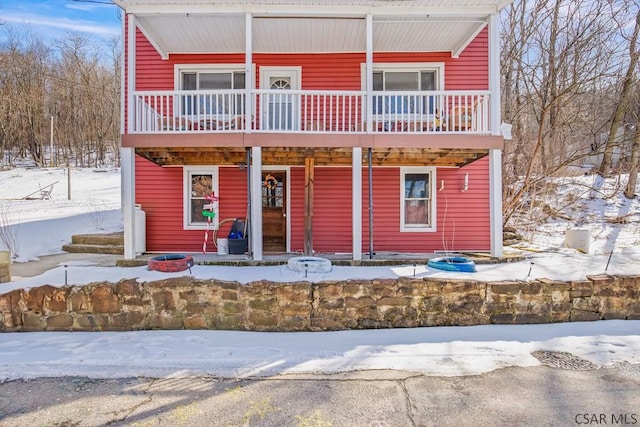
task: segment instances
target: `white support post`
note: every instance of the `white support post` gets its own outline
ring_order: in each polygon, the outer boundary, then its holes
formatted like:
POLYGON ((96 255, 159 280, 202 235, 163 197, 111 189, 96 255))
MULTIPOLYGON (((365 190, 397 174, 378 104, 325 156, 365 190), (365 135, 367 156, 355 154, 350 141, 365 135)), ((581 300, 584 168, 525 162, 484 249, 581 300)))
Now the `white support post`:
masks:
POLYGON ((244 132, 249 134, 252 130, 253 122, 252 118, 254 113, 254 104, 252 98, 252 92, 255 80, 252 75, 252 13, 246 13, 245 18, 245 127, 244 132))
MULTIPOLYGON (((502 204, 502 150, 498 149, 491 149, 489 153, 490 197, 490 222, 491 244, 491 255, 495 257, 503 257, 503 230, 502 223, 503 219, 502 204)), ((491 14, 489 24, 489 89, 491 93, 491 110, 490 114, 492 135, 501 135, 500 125, 501 121, 500 86, 500 68, 499 29, 498 14, 491 14)))
POLYGON ((353 260, 358 261, 362 260, 362 147, 354 147, 352 150, 352 222, 353 260))
POLYGON ((373 18, 371 14, 366 14, 366 53, 365 57, 366 61, 366 108, 366 132, 371 134, 373 127, 373 52, 373 18))
POLYGON ((491 255, 494 257, 503 257, 503 230, 502 223, 503 219, 502 210, 502 151, 499 149, 491 149, 489 153, 490 195, 490 221, 491 243, 491 255))
POLYGON ((263 252, 262 213, 262 166, 261 147, 252 147, 251 182, 251 233, 250 237, 251 241, 251 246, 253 253, 253 260, 260 261, 263 259, 263 252))
MULTIPOLYGON (((135 237, 136 233, 135 224, 135 152, 134 148, 128 147, 121 147, 121 200, 123 213, 124 229, 124 259, 136 259, 136 246, 135 237)), ((130 129, 133 123, 134 118, 133 95, 135 88, 135 51, 136 19, 134 15, 128 13, 127 18, 127 94, 126 98, 128 107, 127 122, 127 128, 130 129)), ((124 133, 124 124, 121 125, 124 133)))
POLYGON ((121 176, 122 198, 124 229, 124 259, 131 260, 136 258, 136 246, 135 237, 136 233, 135 226, 135 153, 134 148, 128 147, 121 147, 121 176))
POLYGON ((489 22, 489 79, 490 101, 490 127, 493 135, 500 135, 501 131, 500 126, 501 122, 500 83, 500 56, 499 23, 497 14, 491 14, 489 22))

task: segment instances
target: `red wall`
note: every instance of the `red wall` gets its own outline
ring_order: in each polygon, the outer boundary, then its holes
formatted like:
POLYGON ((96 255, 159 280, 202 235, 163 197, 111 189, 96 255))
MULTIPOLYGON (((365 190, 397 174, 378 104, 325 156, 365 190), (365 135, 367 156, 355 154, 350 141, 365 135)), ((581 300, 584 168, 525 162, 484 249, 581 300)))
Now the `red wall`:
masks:
MULTIPOLYGON (((459 169, 439 168, 436 173, 437 187, 444 181, 444 190, 436 192, 437 218, 437 232, 400 232, 400 168, 373 168, 374 186, 374 250, 413 253, 424 253, 439 250, 490 250, 488 160, 485 158, 459 169), (466 192, 461 192, 465 173, 469 173, 469 186, 466 192)), ((146 214, 147 228, 147 250, 151 252, 197 252, 201 250, 204 234, 203 230, 183 230, 183 168, 163 168, 137 156, 136 163, 136 203, 140 203, 146 214)), ((342 167, 315 167, 313 236, 314 250, 321 252, 352 252, 351 169, 342 167)), ((246 171, 233 167, 220 167, 219 174, 220 219, 246 217, 246 171)), ((291 168, 289 184, 291 193, 291 250, 295 252, 304 248, 304 168, 291 168)), ((369 244, 368 195, 368 171, 364 167, 362 200, 363 250, 368 251, 369 244)), ((229 223, 221 231, 221 237, 227 237, 229 223)), ((210 232, 208 250, 215 251, 210 232)))
MULTIPOLYGON (((201 251, 204 238, 204 230, 183 230, 183 168, 179 167, 164 168, 136 155, 136 203, 141 204, 146 216, 146 247, 148 252, 172 252, 176 251, 191 252, 201 251)), ((242 170, 236 167, 219 167, 219 221, 229 218, 245 218, 247 207, 247 181, 246 170, 242 170)), ((231 225, 229 221, 221 227, 220 237, 227 237, 231 225)), ((215 251, 212 235, 210 231, 207 251, 215 251)))
MULTIPOLYGON (((343 90, 361 90, 361 63, 365 62, 365 53, 331 53, 327 54, 253 54, 253 61, 259 74, 259 66, 302 66, 302 90, 324 89, 343 90)), ((488 88, 488 30, 484 29, 458 58, 453 58, 447 53, 417 53, 413 52, 385 53, 375 53, 373 62, 443 62, 445 66, 445 90, 480 90, 488 88)), ((136 90, 174 90, 174 64, 223 63, 231 63, 244 64, 244 54, 172 54, 168 60, 163 60, 142 33, 138 30, 136 45, 137 52, 136 69, 136 90)), ((256 74, 256 87, 259 87, 259 75, 256 74)))
MULTIPOLYGON (((425 253, 440 250, 490 250, 489 209, 489 186, 488 159, 484 158, 460 169, 438 168, 436 172, 437 188, 444 180, 444 190, 436 192, 437 223, 435 232, 400 232, 400 168, 373 168, 374 187, 373 192, 373 231, 375 251, 391 251, 413 253, 425 253), (469 189, 463 193, 464 175, 469 173, 469 189)), ((315 171, 314 198, 314 227, 313 248, 319 252, 352 252, 351 169, 345 168, 317 167, 315 171)), ((291 212, 291 250, 295 251, 304 249, 304 168, 291 168, 292 199, 291 212)), ((363 176, 362 209, 363 251, 369 251, 368 171, 365 167, 362 171, 363 176)))

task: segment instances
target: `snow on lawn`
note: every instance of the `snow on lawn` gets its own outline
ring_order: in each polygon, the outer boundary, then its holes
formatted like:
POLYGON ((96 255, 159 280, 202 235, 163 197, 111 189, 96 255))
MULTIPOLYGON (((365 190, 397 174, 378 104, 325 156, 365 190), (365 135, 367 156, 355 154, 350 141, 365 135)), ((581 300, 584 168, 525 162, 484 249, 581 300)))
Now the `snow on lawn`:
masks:
MULTIPOLYGON (((70 243, 72 234, 120 231, 123 227, 120 206, 120 173, 118 169, 70 168, 71 180, 67 168, 14 168, 0 171, 0 224, 7 234, 15 235, 14 262, 23 262, 36 260, 41 256, 61 253, 63 244, 70 243), (50 199, 40 200, 40 189, 53 185, 50 199)), ((0 241, 0 250, 7 250, 6 241, 0 241)))

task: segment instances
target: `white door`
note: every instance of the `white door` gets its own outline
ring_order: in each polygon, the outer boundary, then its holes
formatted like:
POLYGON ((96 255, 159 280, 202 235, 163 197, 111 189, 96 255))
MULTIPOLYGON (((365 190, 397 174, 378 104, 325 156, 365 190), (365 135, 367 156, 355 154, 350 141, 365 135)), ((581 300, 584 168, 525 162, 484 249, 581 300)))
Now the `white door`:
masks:
POLYGON ((298 96, 296 94, 288 93, 292 90, 299 90, 300 86, 301 67, 260 67, 260 81, 261 89, 267 90, 267 93, 261 97, 261 114, 262 129, 266 130, 289 131, 294 131, 299 130, 300 116, 298 96))

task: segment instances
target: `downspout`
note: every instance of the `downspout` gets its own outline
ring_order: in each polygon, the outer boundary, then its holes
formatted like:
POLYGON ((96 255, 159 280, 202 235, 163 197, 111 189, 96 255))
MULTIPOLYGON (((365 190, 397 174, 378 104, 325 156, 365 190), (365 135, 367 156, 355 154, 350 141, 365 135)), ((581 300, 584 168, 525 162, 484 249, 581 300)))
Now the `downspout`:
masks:
MULTIPOLYGON (((245 168, 247 175, 247 208, 245 222, 245 229, 249 229, 252 234, 251 221, 251 207, 252 209, 251 200, 251 167, 250 169, 251 161, 251 152, 250 148, 246 148, 246 163, 245 168)), ((248 249, 250 256, 253 256, 253 247, 251 239, 248 239, 248 249)), ((246 238, 246 234, 242 237, 246 238)))
POLYGON ((372 162, 372 149, 368 147, 368 174, 369 208, 369 259, 373 259, 374 250, 373 231, 373 185, 372 162))
MULTIPOLYGON (((366 132, 370 135, 373 130, 373 66, 373 18, 371 14, 367 14, 366 17, 366 103, 367 107, 366 114, 366 132)), ((369 225, 369 259, 372 259, 374 251, 373 246, 373 192, 372 169, 372 148, 368 147, 368 203, 369 225)))

